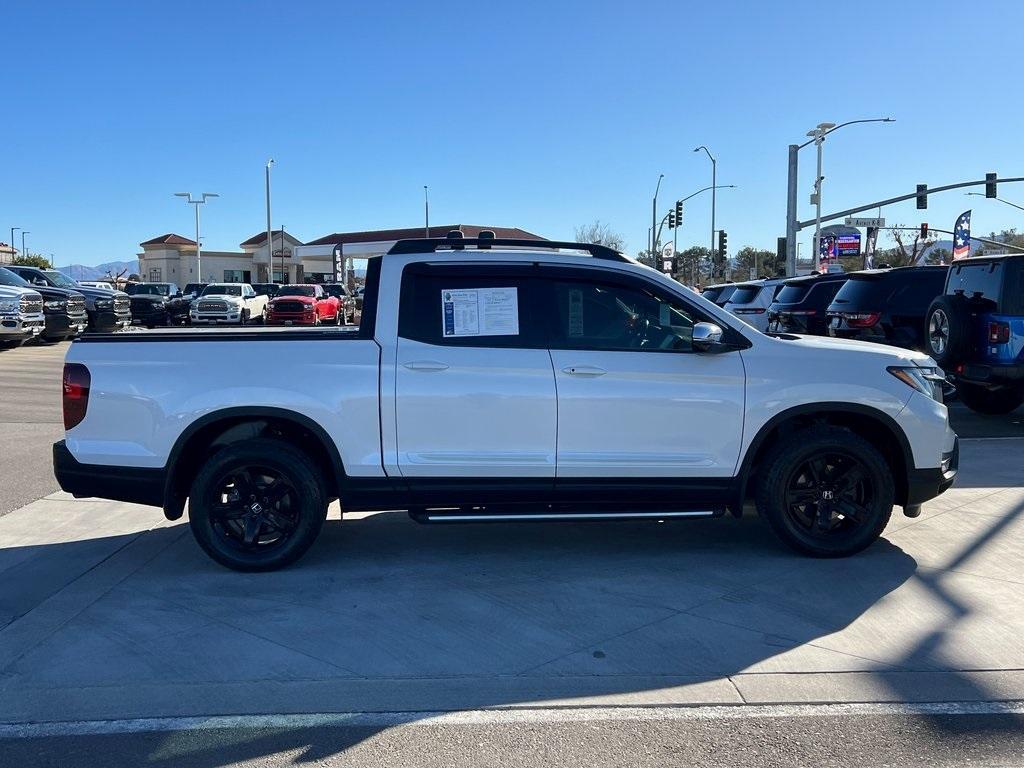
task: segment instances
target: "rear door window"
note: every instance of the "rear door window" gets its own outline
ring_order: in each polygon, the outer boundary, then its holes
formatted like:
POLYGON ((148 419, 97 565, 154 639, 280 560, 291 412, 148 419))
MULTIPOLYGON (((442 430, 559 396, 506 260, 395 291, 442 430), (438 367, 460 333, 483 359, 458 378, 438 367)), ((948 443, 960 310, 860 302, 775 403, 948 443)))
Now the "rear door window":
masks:
POLYGON ((809 286, 805 285, 792 285, 784 284, 775 298, 776 302, 784 304, 794 304, 800 302, 808 294, 809 286))
POLYGON ((533 267, 414 264, 403 270, 399 317, 399 336, 424 343, 445 346, 520 348, 548 348, 541 314, 537 309, 537 277, 533 267))
POLYGON ((883 306, 887 292, 884 278, 880 277, 861 278, 853 277, 841 286, 833 301, 836 311, 858 311, 863 310, 877 311, 883 306))

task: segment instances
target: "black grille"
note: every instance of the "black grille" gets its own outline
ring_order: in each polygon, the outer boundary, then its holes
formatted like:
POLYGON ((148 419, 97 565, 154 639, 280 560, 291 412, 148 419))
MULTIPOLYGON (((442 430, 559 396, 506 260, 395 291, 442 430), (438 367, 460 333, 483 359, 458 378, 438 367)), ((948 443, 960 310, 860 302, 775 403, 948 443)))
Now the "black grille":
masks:
POLYGON ((222 313, 227 311, 227 307, 225 303, 220 301, 200 301, 197 306, 198 311, 203 312, 217 312, 222 313))
POLYGON ((304 311, 307 305, 299 301, 282 301, 280 300, 274 303, 273 308, 273 312, 290 313, 300 313, 304 311))
POLYGON ((84 298, 80 296, 73 296, 68 299, 67 306, 67 311, 69 315, 80 315, 86 313, 86 306, 84 298))

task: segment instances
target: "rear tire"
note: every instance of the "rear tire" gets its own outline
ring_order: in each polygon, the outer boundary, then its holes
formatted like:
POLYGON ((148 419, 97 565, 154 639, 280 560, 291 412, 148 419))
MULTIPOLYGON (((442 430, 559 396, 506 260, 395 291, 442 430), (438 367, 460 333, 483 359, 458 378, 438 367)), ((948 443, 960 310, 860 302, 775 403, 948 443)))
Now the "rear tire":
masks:
POLYGON ((758 510, 781 540, 796 551, 816 557, 841 557, 854 554, 866 548, 878 538, 889 521, 895 497, 894 482, 890 468, 881 453, 865 439, 845 429, 829 426, 815 426, 790 434, 770 449, 760 464, 756 500, 758 510))
POLYGON ((189 524, 197 543, 212 559, 229 568, 240 571, 268 571, 284 567, 299 559, 310 547, 321 530, 328 509, 322 479, 308 456, 288 442, 270 438, 255 438, 223 449, 207 460, 192 484, 189 499, 189 524))
POLYGON ((956 386, 959 399, 971 410, 986 415, 1002 415, 1007 414, 1015 410, 1024 403, 1024 390, 1020 390, 1007 388, 991 390, 974 384, 961 383, 956 386))
POLYGON ((948 368, 962 361, 968 353, 970 344, 970 313, 965 299, 959 295, 943 295, 936 298, 931 304, 926 314, 924 333, 924 349, 941 367, 948 368))

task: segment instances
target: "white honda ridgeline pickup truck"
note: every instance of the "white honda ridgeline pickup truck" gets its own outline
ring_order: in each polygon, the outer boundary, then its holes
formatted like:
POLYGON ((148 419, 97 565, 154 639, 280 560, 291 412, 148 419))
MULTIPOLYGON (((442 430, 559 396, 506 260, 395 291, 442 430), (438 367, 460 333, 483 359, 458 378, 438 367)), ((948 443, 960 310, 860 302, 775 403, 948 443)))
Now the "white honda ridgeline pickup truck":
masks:
POLYGON ((404 508, 419 522, 574 520, 738 516, 750 496, 777 535, 795 550, 815 556, 847 556, 869 546, 887 525, 894 503, 910 516, 953 483, 959 449, 941 398, 942 372, 923 354, 875 344, 807 336, 765 335, 659 273, 605 247, 570 243, 458 238, 400 241, 385 256, 369 259, 363 318, 358 329, 159 330, 147 333, 85 336, 69 346, 62 385, 66 439, 54 445, 55 474, 62 488, 77 497, 101 497, 162 507, 167 518, 179 519, 188 500, 190 526, 199 544, 215 561, 239 570, 270 570, 295 561, 313 544, 331 501, 339 498, 343 512, 404 508))

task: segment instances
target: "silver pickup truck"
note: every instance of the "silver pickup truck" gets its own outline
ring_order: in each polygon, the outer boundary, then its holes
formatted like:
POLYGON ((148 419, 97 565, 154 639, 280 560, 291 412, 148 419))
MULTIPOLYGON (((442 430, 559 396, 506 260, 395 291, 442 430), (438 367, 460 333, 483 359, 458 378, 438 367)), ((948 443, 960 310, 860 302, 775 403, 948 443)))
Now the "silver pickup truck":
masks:
POLYGON ((17 346, 39 335, 45 327, 42 296, 38 292, 22 286, 21 281, 0 267, 0 346, 17 346))

